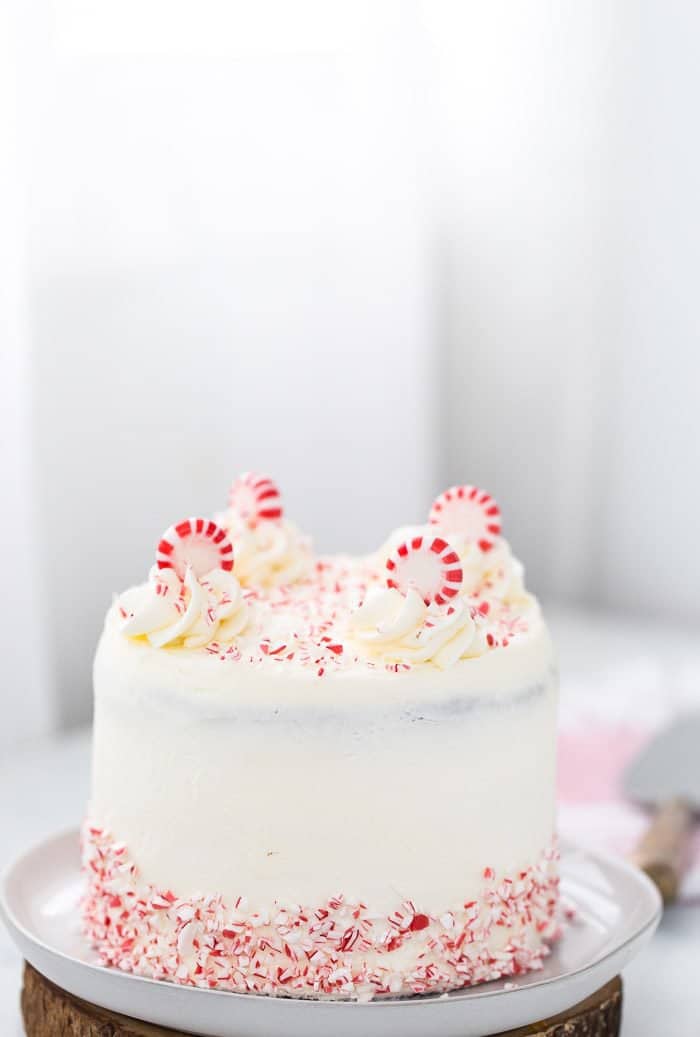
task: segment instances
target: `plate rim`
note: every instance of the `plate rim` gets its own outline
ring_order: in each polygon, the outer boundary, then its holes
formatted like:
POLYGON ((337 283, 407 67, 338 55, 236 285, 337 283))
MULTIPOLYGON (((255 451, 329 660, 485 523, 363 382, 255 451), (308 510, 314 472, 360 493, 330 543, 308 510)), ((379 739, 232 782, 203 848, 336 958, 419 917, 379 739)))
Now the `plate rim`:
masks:
POLYGON ((384 997, 365 1001, 346 999, 325 999, 267 995, 198 987, 185 987, 168 981, 116 970, 96 962, 85 961, 47 943, 19 921, 8 900, 8 886, 27 860, 53 844, 73 838, 79 847, 80 827, 73 825, 61 829, 37 841, 17 855, 0 877, 0 916, 10 932, 14 929, 29 943, 71 964, 103 976, 113 975, 163 990, 171 989, 204 995, 243 999, 248 1002, 298 1005, 308 1011, 312 1005, 346 1010, 351 1006, 358 1009, 401 1008, 453 1003, 466 1000, 474 1001, 527 993, 578 977, 601 965, 647 935, 652 936, 663 914, 662 899, 657 888, 645 873, 630 861, 612 852, 584 847, 567 839, 559 839, 560 852, 575 853, 620 872, 643 886, 655 901, 655 908, 648 918, 620 943, 593 959, 561 975, 535 979, 526 986, 509 989, 486 989, 492 984, 486 983, 442 993, 435 993, 389 998, 384 997))

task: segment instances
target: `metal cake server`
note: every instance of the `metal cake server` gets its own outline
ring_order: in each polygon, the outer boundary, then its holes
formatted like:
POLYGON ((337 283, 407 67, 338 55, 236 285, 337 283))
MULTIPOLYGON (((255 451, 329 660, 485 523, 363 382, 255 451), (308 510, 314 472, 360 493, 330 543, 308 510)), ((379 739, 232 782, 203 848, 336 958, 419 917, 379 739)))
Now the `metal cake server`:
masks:
POLYGON ((623 781, 625 793, 631 799, 654 810, 654 815, 650 825, 633 855, 633 860, 657 885, 665 903, 675 901, 688 856, 689 842, 694 820, 700 817, 700 712, 681 716, 653 739, 641 752, 626 770, 623 781))

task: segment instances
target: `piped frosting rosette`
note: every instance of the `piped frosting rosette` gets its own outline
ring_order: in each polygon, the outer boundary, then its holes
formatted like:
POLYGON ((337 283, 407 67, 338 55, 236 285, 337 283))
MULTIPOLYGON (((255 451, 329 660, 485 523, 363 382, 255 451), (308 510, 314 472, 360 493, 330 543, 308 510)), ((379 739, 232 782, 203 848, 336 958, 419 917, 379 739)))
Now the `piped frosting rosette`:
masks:
POLYGON ((477 625, 468 604, 459 600, 446 608, 433 605, 426 605, 421 594, 413 588, 409 588, 405 595, 395 588, 377 588, 370 590, 364 602, 350 617, 348 637, 363 654, 386 663, 405 663, 411 665, 430 662, 442 669, 448 668, 459 659, 482 653, 486 649, 477 635, 477 625))
POLYGON ((449 488, 434 502, 427 525, 401 528, 391 536, 374 562, 387 554, 388 588, 372 588, 350 618, 348 635, 363 654, 388 663, 393 661, 410 664, 430 662, 443 669, 460 660, 479 656, 497 646, 507 646, 513 638, 527 629, 529 618, 539 610, 535 599, 525 591, 523 567, 512 554, 508 542, 500 536, 500 509, 489 494, 473 486, 461 486, 449 488), (449 559, 449 571, 437 565, 436 558, 449 559))
POLYGON ((372 587, 361 605, 350 616, 348 636, 363 653, 387 663, 432 663, 443 670, 459 660, 486 650, 478 634, 477 611, 459 596, 463 575, 459 557, 451 544, 441 537, 417 533, 399 544, 386 560, 387 587, 372 587))
POLYGON ((269 477, 251 472, 242 474, 234 483, 230 492, 228 511, 221 518, 233 545, 238 579, 243 586, 268 588, 293 584, 307 577, 312 570, 313 560, 310 542, 293 523, 285 518, 278 488, 269 477))
POLYGON ((122 634, 132 638, 145 638, 154 648, 172 647, 197 648, 215 641, 225 643, 232 642, 249 624, 249 608, 237 579, 233 574, 233 553, 231 543, 223 530, 213 521, 202 519, 188 519, 167 529, 159 543, 156 564, 150 572, 148 585, 129 590, 119 598, 117 604, 122 620, 122 634))

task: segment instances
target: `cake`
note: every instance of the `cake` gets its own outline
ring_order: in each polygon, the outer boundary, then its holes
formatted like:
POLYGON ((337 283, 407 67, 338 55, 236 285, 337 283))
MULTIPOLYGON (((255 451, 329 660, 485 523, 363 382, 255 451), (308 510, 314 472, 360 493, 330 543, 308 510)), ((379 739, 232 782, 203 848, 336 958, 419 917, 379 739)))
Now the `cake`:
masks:
POLYGON ((556 673, 551 642, 536 599, 525 590, 522 568, 501 534, 500 512, 492 497, 473 486, 452 487, 435 501, 425 524, 401 528, 369 557, 316 557, 308 539, 285 517, 278 488, 269 478, 247 472, 233 483, 227 510, 211 519, 189 518, 164 533, 148 581, 119 595, 109 610, 94 665, 95 718, 91 799, 81 839, 86 888, 82 903, 82 929, 103 963, 135 974, 202 987, 305 998, 359 999, 439 993, 540 968, 557 932, 558 880, 554 824, 556 673))

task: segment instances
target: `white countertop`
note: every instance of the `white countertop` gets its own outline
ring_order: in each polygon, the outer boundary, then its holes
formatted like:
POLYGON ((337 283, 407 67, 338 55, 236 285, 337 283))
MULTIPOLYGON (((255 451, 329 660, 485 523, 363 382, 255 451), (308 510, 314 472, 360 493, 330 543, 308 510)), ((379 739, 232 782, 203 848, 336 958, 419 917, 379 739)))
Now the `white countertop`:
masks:
MULTIPOLYGON (((4 837, 0 849, 0 871, 4 871, 17 854, 55 831, 79 824, 88 793, 89 732, 81 731, 66 736, 42 740, 19 749, 0 762, 0 830, 4 837)), ((698 1032, 700 1016, 700 984, 696 975, 700 959, 700 895, 667 911, 652 944, 625 970, 624 1037, 653 1037, 672 1032, 674 1037, 690 1037, 698 1032)), ((675 631, 666 639, 649 626, 628 621, 594 620, 572 613, 559 613, 552 624, 560 652, 562 671, 570 677, 572 688, 602 672, 608 660, 618 672, 621 661, 653 675, 655 680, 669 683, 669 695, 678 690, 678 683, 700 676, 700 648, 694 635, 675 631)), ((4 928, 0 924, 0 1033, 5 1037, 18 1037, 23 1033, 18 1004, 22 963, 4 928)), ((568 677, 563 686, 567 696, 568 677)))

